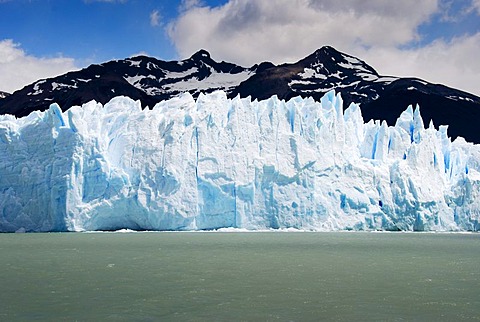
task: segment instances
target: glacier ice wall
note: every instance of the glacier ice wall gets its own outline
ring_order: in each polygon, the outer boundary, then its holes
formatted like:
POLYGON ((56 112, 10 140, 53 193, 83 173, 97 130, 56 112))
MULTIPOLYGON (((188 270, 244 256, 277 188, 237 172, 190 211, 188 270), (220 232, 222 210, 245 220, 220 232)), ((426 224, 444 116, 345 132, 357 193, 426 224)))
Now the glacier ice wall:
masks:
POLYGON ((0 116, 0 231, 54 231, 113 230, 123 228, 150 230, 191 230, 233 227, 250 229, 293 228, 317 230, 479 230, 480 197, 480 148, 461 139, 450 142, 446 127, 425 129, 418 109, 407 108, 393 128, 380 121, 364 123, 359 106, 352 104, 344 113, 342 98, 331 91, 320 102, 298 98, 285 102, 274 97, 260 102, 237 98, 229 100, 223 92, 200 96, 196 101, 188 94, 158 104, 151 110, 142 110, 140 103, 119 96, 103 106, 93 101, 64 112, 54 103, 47 112, 35 112, 21 119, 6 115, 0 116))

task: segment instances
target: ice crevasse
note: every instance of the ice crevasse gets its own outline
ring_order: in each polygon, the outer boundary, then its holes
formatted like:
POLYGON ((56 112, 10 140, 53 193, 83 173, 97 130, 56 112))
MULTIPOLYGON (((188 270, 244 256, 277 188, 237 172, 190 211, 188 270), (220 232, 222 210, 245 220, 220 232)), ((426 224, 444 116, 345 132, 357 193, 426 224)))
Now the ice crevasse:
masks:
POLYGON ((342 98, 331 90, 319 102, 298 97, 285 102, 275 97, 262 101, 237 98, 227 99, 226 94, 220 91, 194 99, 188 93, 142 110, 141 104, 126 97, 116 97, 103 106, 93 101, 64 112, 54 103, 47 112, 34 112, 22 119, 7 115, 0 116, 0 231, 69 231, 130 229, 141 230, 199 230, 232 227, 249 229, 292 228, 311 230, 357 230, 478 231, 480 227, 480 147, 459 138, 453 142, 448 138, 446 126, 425 128, 418 108, 408 107, 393 127, 377 120, 364 123, 359 105, 351 104, 344 112, 342 98))

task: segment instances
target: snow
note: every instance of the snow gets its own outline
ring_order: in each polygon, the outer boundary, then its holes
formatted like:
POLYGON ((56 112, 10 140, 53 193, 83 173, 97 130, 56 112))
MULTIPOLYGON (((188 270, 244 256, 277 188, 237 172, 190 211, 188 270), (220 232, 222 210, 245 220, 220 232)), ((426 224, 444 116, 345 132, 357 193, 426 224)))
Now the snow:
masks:
POLYGON ((128 83, 137 88, 142 89, 140 82, 141 80, 145 78, 155 79, 157 78, 153 75, 147 75, 149 76, 138 75, 138 74, 135 76, 125 76, 124 78, 128 83))
POLYGON ((43 90, 39 88, 40 85, 46 82, 46 80, 41 80, 34 84, 34 89, 33 87, 34 92, 31 92, 27 94, 28 96, 33 95, 37 95, 43 93, 43 90))
POLYGON ((379 77, 373 81, 378 82, 383 82, 387 84, 389 84, 399 79, 398 77, 382 76, 379 77))
POLYGON ((341 84, 341 82, 338 86, 339 88, 346 87, 344 88, 352 87, 356 87, 359 83, 360 85, 360 81, 356 81, 346 84, 341 84))
MULTIPOLYGON (((343 83, 339 81, 334 84, 331 84, 331 86, 325 87, 318 87, 312 90, 312 92, 317 92, 322 93, 342 88, 347 88, 351 87, 356 88, 356 87, 360 82, 361 81, 356 81, 349 83, 343 83)), ((292 81, 289 85, 293 83, 292 81)), ((355 93, 357 92, 353 92, 351 93, 355 93)))
POLYGON ((304 68, 304 70, 303 72, 298 74, 301 78, 306 79, 311 78, 315 78, 323 80, 328 78, 324 75, 325 74, 320 73, 320 68, 317 69, 319 70, 308 68, 304 68))
POLYGON ((359 106, 352 104, 344 112, 342 98, 331 91, 318 102, 297 97, 285 102, 274 97, 260 102, 237 98, 230 100, 223 91, 199 96, 196 101, 188 93, 158 104, 151 110, 142 110, 140 102, 118 96, 103 106, 93 101, 64 112, 54 103, 47 112, 36 112, 18 119, 10 115, 0 115, 0 232, 28 231, 163 230, 245 229, 250 230, 383 230, 458 231, 479 230, 480 198, 480 148, 461 139, 449 140, 445 126, 424 128, 419 109, 410 107, 399 117, 394 127, 378 121, 364 123, 359 106))
POLYGON ((158 65, 155 64, 151 62, 148 62, 147 64, 147 68, 148 70, 155 69, 159 69, 158 65))
POLYGON ((182 72, 178 72, 164 71, 165 73, 165 79, 175 79, 184 78, 198 72, 198 68, 197 67, 193 67, 182 72))
POLYGON ((359 71, 371 74, 372 72, 366 68, 364 66, 365 63, 358 59, 354 57, 343 55, 343 59, 348 62, 346 63, 341 62, 337 65, 343 68, 349 69, 353 69, 359 71))
POLYGON ((338 71, 335 73, 330 74, 330 77, 334 77, 339 79, 343 79, 347 77, 348 76, 343 76, 343 77, 341 76, 342 72, 340 71, 338 71))
POLYGON ((288 85, 290 88, 295 85, 310 85, 315 84, 314 82, 305 80, 291 80, 288 84, 288 85))
POLYGON ((66 88, 78 88, 78 87, 75 82, 75 85, 71 85, 65 84, 60 83, 52 82, 51 87, 52 85, 52 90, 56 90, 58 87, 59 89, 66 88))
POLYGON ((345 59, 349 64, 354 65, 361 65, 364 63, 358 59, 354 57, 343 55, 342 54, 343 59, 345 59))
POLYGON ((217 72, 210 67, 211 73, 207 78, 200 80, 195 76, 192 76, 199 71, 197 67, 194 67, 181 72, 176 72, 164 71, 165 73, 164 80, 177 79, 178 81, 160 86, 158 82, 158 88, 150 85, 142 85, 140 80, 147 78, 156 79, 155 75, 141 76, 143 75, 129 76, 125 76, 124 78, 128 83, 150 95, 158 95, 164 93, 179 93, 188 91, 197 92, 222 88, 228 91, 231 88, 237 86, 242 82, 252 76, 252 73, 246 71, 234 74, 217 72))
MULTIPOLYGON (((178 92, 193 91, 197 92, 205 90, 212 89, 224 88, 228 91, 230 88, 238 86, 242 82, 246 80, 253 75, 251 72, 245 71, 236 74, 228 73, 217 72, 211 68, 211 74, 207 78, 200 80, 196 77, 192 77, 183 81, 178 82, 166 85, 164 87, 167 92, 173 91, 178 92)), ((169 77, 174 77, 172 72, 166 75, 169 77)))
POLYGON ((361 62, 357 62, 356 64, 348 63, 349 64, 343 63, 338 63, 338 67, 339 66, 343 68, 349 69, 353 69, 368 73, 370 73, 372 72, 362 66, 361 62))
POLYGON ((355 95, 359 96, 368 97, 368 95, 364 93, 352 92, 350 92, 351 95, 355 95))
POLYGON ((135 76, 125 76, 124 79, 130 84, 138 89, 139 89, 143 91, 148 95, 152 95, 151 96, 160 94, 163 92, 159 89, 148 85, 142 85, 140 81, 146 78, 157 80, 155 79, 157 78, 153 75, 144 76, 142 75, 137 75, 135 76))
POLYGON ((141 61, 141 60, 136 61, 134 60, 126 60, 126 63, 127 61, 130 65, 130 67, 140 67, 141 61))
POLYGON ((458 101, 459 100, 463 100, 467 101, 474 102, 474 100, 470 98, 458 96, 447 96, 447 98, 458 101))

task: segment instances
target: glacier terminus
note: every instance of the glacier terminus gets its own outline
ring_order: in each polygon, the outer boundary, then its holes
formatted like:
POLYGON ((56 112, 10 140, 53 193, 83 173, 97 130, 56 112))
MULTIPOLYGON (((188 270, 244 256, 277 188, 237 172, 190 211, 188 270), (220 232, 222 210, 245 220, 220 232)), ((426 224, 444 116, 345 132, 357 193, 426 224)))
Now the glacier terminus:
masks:
POLYGON ((285 102, 275 96, 263 101, 240 98, 228 99, 224 92, 219 91, 194 98, 187 93, 157 104, 151 109, 142 109, 140 102, 126 97, 116 97, 104 105, 92 101, 64 112, 54 103, 46 112, 34 112, 23 118, 0 114, 0 231, 77 231, 130 229, 139 230, 207 230, 231 227, 253 230, 291 228, 306 230, 474 231, 480 230, 480 147, 459 138, 452 142, 445 126, 425 128, 419 108, 408 107, 393 126, 377 121, 364 122, 358 105, 352 104, 344 110, 341 96, 330 90, 319 102, 298 97, 285 102))

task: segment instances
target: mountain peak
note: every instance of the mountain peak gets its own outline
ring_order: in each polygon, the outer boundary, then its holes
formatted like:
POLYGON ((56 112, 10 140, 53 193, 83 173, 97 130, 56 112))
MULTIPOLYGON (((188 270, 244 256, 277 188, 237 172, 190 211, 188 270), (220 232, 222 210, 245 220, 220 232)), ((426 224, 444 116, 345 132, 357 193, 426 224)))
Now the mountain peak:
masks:
POLYGON ((338 51, 334 48, 330 46, 322 46, 322 47, 316 50, 311 54, 299 61, 305 63, 310 64, 331 62, 335 63, 336 59, 340 59, 343 55, 342 53, 338 51))
POLYGON ((333 47, 328 45, 325 45, 315 51, 316 52, 328 53, 335 54, 341 54, 341 52, 340 52, 333 47))
POLYGON ((299 61, 298 63, 306 67, 310 67, 321 66, 325 67, 328 73, 334 73, 337 71, 344 71, 345 69, 356 70, 360 72, 365 72, 374 75, 378 75, 375 69, 362 60, 350 55, 344 53, 339 51, 333 47, 328 45, 321 47, 305 58, 299 61))
POLYGON ((197 60, 207 59, 211 59, 210 53, 207 51, 203 49, 200 49, 190 57, 190 59, 197 60))
POLYGON ((322 47, 314 51, 309 57, 311 56, 318 57, 322 57, 322 59, 326 59, 328 57, 337 57, 339 58, 346 55, 333 47, 328 45, 325 46, 322 46, 322 47))

